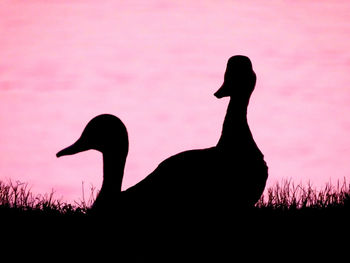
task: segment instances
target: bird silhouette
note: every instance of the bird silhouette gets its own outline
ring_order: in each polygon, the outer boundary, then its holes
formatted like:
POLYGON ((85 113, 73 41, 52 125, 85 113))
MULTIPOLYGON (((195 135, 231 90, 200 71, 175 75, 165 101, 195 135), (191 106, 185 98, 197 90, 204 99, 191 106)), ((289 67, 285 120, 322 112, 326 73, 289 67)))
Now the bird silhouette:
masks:
POLYGON ((128 152, 129 143, 127 129, 121 120, 116 116, 108 114, 101 114, 89 121, 79 139, 72 145, 58 152, 56 155, 58 157, 75 154, 87 150, 93 149, 101 152, 103 157, 103 180, 101 188, 92 207, 93 211, 103 212, 116 207, 120 202, 120 196, 125 164, 128 152))
POLYGON ((235 209, 252 207, 259 199, 264 189, 268 175, 268 169, 263 155, 255 143, 247 122, 247 109, 250 97, 255 87, 256 77, 249 58, 244 56, 233 56, 228 61, 223 83, 219 90, 214 94, 217 98, 230 97, 230 100, 224 122, 221 136, 216 146, 210 148, 185 151, 172 156, 161 162, 155 170, 139 183, 122 192, 121 188, 126 158, 128 153, 128 137, 126 128, 119 118, 108 114, 99 115, 89 122, 77 142, 57 153, 57 157, 73 154, 90 149, 94 149, 103 153, 103 183, 99 194, 92 208, 96 211, 104 211, 114 209, 124 209, 130 211, 141 211, 140 214, 169 212, 190 215, 223 211, 231 212, 235 209))

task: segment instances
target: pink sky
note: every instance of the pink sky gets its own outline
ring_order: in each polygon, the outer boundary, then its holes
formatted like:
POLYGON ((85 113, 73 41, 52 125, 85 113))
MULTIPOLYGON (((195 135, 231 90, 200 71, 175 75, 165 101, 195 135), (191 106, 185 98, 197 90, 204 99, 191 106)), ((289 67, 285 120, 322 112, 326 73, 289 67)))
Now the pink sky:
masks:
POLYGON ((55 153, 76 140, 89 120, 100 113, 110 113, 119 116, 128 128, 130 145, 124 180, 124 189, 144 178, 164 159, 184 150, 214 146, 219 138, 228 100, 218 100, 212 95, 222 83, 227 59, 236 53, 250 56, 258 79, 256 89, 252 97, 248 114, 249 123, 254 136, 268 163, 270 174, 268 186, 283 178, 292 178, 296 183, 310 181, 317 186, 342 178, 350 179, 350 120, 349 116, 350 86, 350 49, 350 5, 347 0, 311 1, 212 1, 110 1, 4 1, 0 3, 0 154, 0 179, 27 181, 36 193, 46 193, 55 188, 56 196, 68 200, 78 200, 81 196, 81 185, 84 181, 87 192, 90 184, 100 187, 102 177, 102 161, 99 153, 92 151, 56 160, 55 153))

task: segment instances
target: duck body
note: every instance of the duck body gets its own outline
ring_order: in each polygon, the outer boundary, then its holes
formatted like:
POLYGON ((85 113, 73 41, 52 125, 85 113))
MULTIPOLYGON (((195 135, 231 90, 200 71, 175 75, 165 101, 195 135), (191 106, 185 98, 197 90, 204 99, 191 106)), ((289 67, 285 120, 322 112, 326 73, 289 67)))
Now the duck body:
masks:
POLYGON ((227 152, 213 146, 212 148, 193 150, 182 152, 169 158, 164 161, 148 176, 143 180, 134 186, 121 193, 121 203, 125 204, 129 207, 135 207, 139 210, 143 208, 161 210, 172 210, 177 211, 181 210, 194 212, 219 210, 224 211, 231 211, 238 208, 247 208, 253 206, 260 197, 264 189, 267 176, 267 167, 265 161, 243 156, 233 153, 228 156, 227 152))
POLYGON ((225 211, 227 212, 232 210, 252 207, 259 199, 264 189, 268 175, 268 169, 263 157, 259 149, 254 147, 241 149, 237 145, 231 149, 217 146, 209 148, 186 151, 177 154, 165 160, 148 176, 137 184, 122 192, 121 197, 123 203, 130 207, 136 206, 138 210, 144 208, 149 209, 153 206, 158 211, 167 209, 176 211, 181 210, 196 213, 200 211, 225 211))
POLYGON ((212 187, 209 187, 210 179, 208 174, 213 175, 214 167, 211 162, 207 162, 216 154, 216 147, 211 148, 186 151, 177 154, 160 163, 156 169, 142 181, 130 188, 122 192, 122 202, 130 206, 135 206, 139 209, 145 208, 165 211, 170 210, 176 211, 181 210, 195 210, 200 208, 204 202, 207 206, 212 194, 212 187))

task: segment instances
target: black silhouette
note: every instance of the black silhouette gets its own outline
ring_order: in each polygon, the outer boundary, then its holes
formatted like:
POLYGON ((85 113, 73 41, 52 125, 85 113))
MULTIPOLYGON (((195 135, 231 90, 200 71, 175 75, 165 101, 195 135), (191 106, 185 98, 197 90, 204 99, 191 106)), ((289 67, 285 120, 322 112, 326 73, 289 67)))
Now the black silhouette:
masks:
POLYGON ((230 96, 230 100, 226 115, 220 140, 215 147, 181 152, 165 160, 149 175, 143 180, 125 191, 121 192, 121 187, 125 163, 128 151, 128 138, 126 129, 122 122, 115 116, 106 114, 97 116, 89 122, 78 141, 71 146, 57 153, 57 157, 73 154, 90 149, 94 149, 103 153, 104 176, 101 190, 92 209, 96 211, 107 211, 124 209, 130 211, 139 211, 143 214, 150 213, 164 213, 183 214, 187 216, 214 212, 231 212, 236 209, 252 207, 262 195, 268 175, 267 167, 262 154, 254 141, 247 122, 247 107, 256 82, 256 77, 249 58, 242 56, 232 56, 228 62, 223 85, 214 95, 218 98, 230 96))
POLYGON ((102 186, 92 208, 93 210, 103 208, 111 209, 120 203, 120 194, 126 159, 128 152, 128 136, 126 128, 119 118, 108 114, 104 114, 95 117, 88 123, 77 142, 57 153, 57 157, 74 154, 91 149, 93 149, 101 152, 103 156, 103 181, 102 186))

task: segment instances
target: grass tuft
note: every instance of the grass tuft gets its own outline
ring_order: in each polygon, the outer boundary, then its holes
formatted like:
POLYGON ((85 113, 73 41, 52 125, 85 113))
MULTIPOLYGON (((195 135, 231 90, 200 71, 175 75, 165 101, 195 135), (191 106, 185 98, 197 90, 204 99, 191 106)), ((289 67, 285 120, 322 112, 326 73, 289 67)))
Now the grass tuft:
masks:
POLYGON ((0 180, 0 211, 1 215, 46 215, 52 216, 69 215, 85 215, 88 210, 88 206, 89 202, 82 201, 72 204, 64 202, 59 199, 54 198, 54 191, 51 191, 51 193, 42 195, 40 194, 35 195, 28 186, 29 185, 18 181, 14 182, 10 181, 6 183, 0 180))
POLYGON ((338 212, 349 213, 350 205, 350 186, 344 178, 343 182, 337 181, 337 185, 332 185, 331 183, 327 183, 322 189, 318 189, 312 186, 310 182, 306 185, 300 184, 296 185, 290 180, 282 180, 281 183, 277 183, 273 186, 266 189, 260 200, 256 203, 255 207, 261 210, 290 214, 290 213, 299 214, 304 213, 308 214, 321 212, 324 213, 334 213, 338 212))

